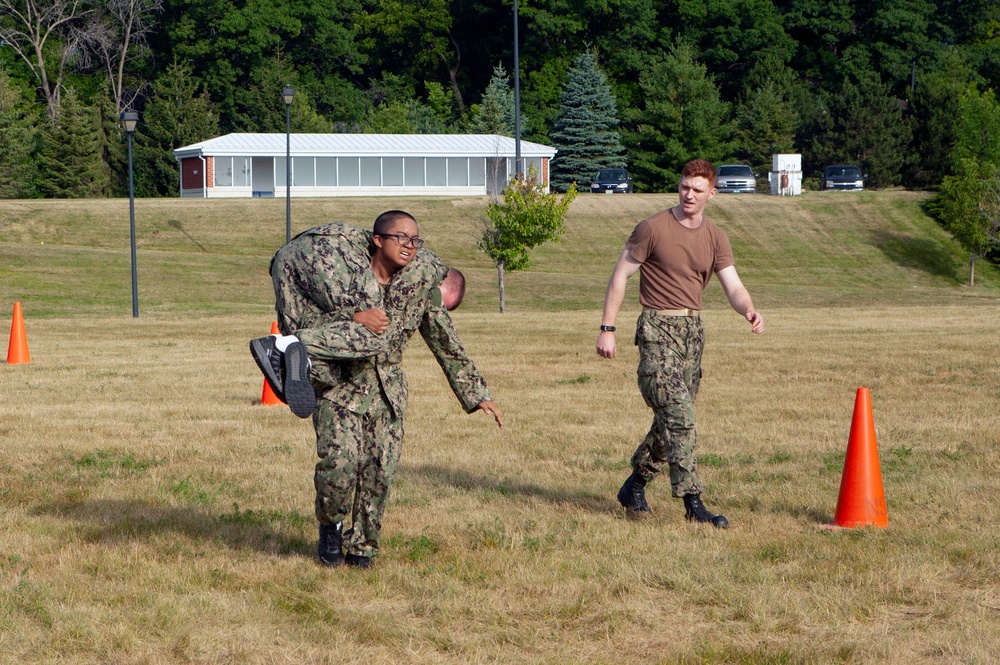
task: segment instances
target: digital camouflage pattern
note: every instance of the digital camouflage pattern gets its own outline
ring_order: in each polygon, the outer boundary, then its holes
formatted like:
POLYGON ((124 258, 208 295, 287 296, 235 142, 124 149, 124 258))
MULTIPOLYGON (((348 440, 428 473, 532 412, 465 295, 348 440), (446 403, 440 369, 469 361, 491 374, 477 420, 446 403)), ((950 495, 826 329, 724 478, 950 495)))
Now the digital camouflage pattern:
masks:
POLYGON ((697 466, 695 451, 696 431, 694 419, 694 404, 701 378, 701 361, 704 343, 704 331, 700 317, 663 316, 653 312, 643 312, 638 319, 635 341, 639 348, 638 384, 645 402, 655 412, 652 426, 632 457, 632 465, 647 481, 659 474, 665 462, 669 467, 672 495, 676 497, 705 492, 696 474, 697 466))
POLYGON ((418 330, 447 376, 450 386, 467 413, 484 401, 493 401, 484 379, 463 349, 437 287, 449 270, 435 254, 423 249, 383 287, 376 279, 369 260, 374 247, 371 233, 343 223, 331 223, 305 231, 277 252, 272 263, 279 327, 283 333, 298 335, 313 362, 311 377, 321 396, 314 418, 319 458, 315 473, 317 519, 326 524, 344 521, 352 494, 351 512, 357 524, 344 531, 346 551, 369 557, 377 550, 382 513, 399 457, 408 398, 407 383, 401 368, 403 351, 411 336, 418 330), (389 328, 379 336, 352 321, 354 312, 379 306, 389 317, 389 328))

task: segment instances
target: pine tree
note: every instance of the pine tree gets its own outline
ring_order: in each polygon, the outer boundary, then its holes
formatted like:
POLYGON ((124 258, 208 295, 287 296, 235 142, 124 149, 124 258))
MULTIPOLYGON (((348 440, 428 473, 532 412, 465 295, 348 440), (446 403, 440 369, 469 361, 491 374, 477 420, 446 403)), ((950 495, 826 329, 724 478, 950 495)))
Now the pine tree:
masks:
POLYGON ((481 103, 478 107, 473 124, 474 132, 480 134, 492 134, 512 137, 515 131, 514 95, 510 83, 510 79, 502 65, 498 65, 494 68, 492 78, 486 89, 481 103))
POLYGON ((749 91, 737 107, 736 118, 738 155, 757 172, 765 172, 772 167, 772 155, 794 152, 793 142, 797 123, 797 115, 790 104, 782 98, 774 82, 769 81, 761 87, 749 91))
POLYGON ((627 120, 635 129, 627 134, 627 142, 631 144, 633 169, 636 173, 636 179, 652 191, 670 191, 676 188, 684 164, 697 157, 716 162, 732 153, 733 126, 728 119, 729 105, 721 100, 719 92, 704 66, 695 60, 693 48, 682 42, 662 61, 653 64, 640 75, 640 85, 644 99, 643 109, 629 109, 627 120))
POLYGON ((38 121, 38 113, 25 98, 23 93, 12 82, 5 69, 0 68, 0 146, 4 146, 0 153, 0 198, 25 198, 31 196, 36 172, 34 157, 37 147, 38 134, 35 128, 38 121))
POLYGON ((814 165, 818 167, 831 164, 856 164, 867 175, 865 186, 874 189, 895 185, 899 182, 911 133, 909 125, 904 122, 898 101, 873 71, 856 82, 850 77, 845 80, 839 93, 833 100, 827 113, 820 117, 821 132, 813 142, 811 153, 814 165))
POLYGON ((101 196, 109 189, 110 182, 101 157, 101 145, 98 116, 95 108, 81 105, 73 89, 68 89, 63 97, 59 115, 50 121, 43 133, 42 150, 38 161, 41 173, 38 183, 38 192, 48 198, 80 198, 101 196))
POLYGON ((569 71, 561 95, 561 111, 555 122, 550 141, 559 150, 552 164, 551 187, 558 191, 566 191, 570 184, 589 180, 601 167, 625 167, 624 149, 618 129, 619 124, 615 100, 604 73, 600 68, 593 52, 587 50, 577 58, 569 71))
POLYGON ((136 194, 140 196, 176 196, 179 190, 179 173, 177 163, 172 154, 172 150, 211 138, 218 134, 218 117, 208 97, 193 80, 189 66, 173 63, 154 84, 152 98, 146 106, 137 132, 134 158, 135 164, 136 194))

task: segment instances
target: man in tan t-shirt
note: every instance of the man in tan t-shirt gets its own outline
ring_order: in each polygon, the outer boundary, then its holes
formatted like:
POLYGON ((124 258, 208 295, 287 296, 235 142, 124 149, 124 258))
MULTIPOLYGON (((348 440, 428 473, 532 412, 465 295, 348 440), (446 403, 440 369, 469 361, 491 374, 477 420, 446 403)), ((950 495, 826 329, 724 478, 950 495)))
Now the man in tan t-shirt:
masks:
POLYGON ((735 270, 731 246, 725 233, 702 214, 706 204, 715 194, 715 168, 708 160, 695 159, 684 166, 679 184, 680 204, 639 222, 622 251, 608 283, 596 353, 611 360, 616 352, 615 323, 629 277, 640 271, 640 299, 643 309, 637 323, 635 342, 639 347, 638 381, 641 394, 654 413, 653 425, 631 459, 633 471, 616 496, 626 510, 635 514, 650 513, 643 488, 668 464, 673 496, 683 498, 688 520, 727 528, 728 520, 707 510, 699 497, 704 489, 696 474, 694 403, 700 380, 704 333, 700 316, 702 293, 713 273, 717 276, 732 307, 747 319, 754 333, 762 333, 764 322, 735 270))

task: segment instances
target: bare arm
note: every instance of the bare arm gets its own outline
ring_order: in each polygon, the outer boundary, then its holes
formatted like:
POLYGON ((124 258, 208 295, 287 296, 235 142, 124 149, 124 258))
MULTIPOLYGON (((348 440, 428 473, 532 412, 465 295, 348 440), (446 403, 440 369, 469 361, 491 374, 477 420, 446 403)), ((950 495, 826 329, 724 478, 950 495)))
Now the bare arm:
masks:
MULTIPOLYGON (((624 248, 614 268, 608 283, 604 305, 602 320, 602 325, 614 326, 618 312, 623 301, 628 279, 638 271, 641 264, 633 259, 627 248, 624 248)), ((615 332, 601 332, 597 339, 597 352, 600 356, 610 359, 614 357, 616 350, 615 332)))
POLYGON ((749 293, 738 276, 735 266, 730 266, 717 272, 716 274, 733 309, 745 317, 752 327, 752 332, 759 334, 763 332, 764 322, 762 315, 755 310, 749 293))

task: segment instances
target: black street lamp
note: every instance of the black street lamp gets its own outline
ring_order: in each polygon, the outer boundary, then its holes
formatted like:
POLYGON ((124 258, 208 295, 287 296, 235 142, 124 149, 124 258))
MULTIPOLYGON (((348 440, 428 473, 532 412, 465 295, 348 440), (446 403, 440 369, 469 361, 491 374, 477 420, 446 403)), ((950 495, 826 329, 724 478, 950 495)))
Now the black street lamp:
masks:
POLYGON ((515 174, 519 176, 523 174, 523 166, 521 158, 520 103, 519 58, 518 12, 518 1, 514 0, 513 14, 514 20, 514 83, 515 125, 515 174))
POLYGON ((291 237, 291 223, 290 219, 291 213, 290 199, 291 179, 290 154, 290 110, 294 95, 294 89, 289 85, 285 85, 282 90, 281 94, 286 107, 286 243, 290 241, 291 237))
POLYGON ((131 272, 132 304, 133 319, 139 317, 138 308, 137 272, 136 265, 136 238, 135 223, 132 145, 133 134, 139 119, 139 113, 129 110, 121 112, 120 118, 127 136, 130 215, 131 272))

